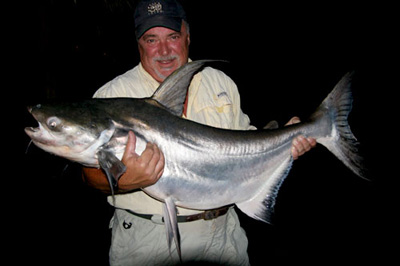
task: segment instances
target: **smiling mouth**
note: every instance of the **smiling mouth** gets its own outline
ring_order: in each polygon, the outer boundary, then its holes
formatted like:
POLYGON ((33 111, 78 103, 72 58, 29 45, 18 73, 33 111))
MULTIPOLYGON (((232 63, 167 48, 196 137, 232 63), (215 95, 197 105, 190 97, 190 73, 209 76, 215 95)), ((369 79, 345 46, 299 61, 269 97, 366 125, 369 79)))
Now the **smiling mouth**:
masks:
POLYGON ((155 61, 162 66, 166 66, 170 67, 171 64, 175 62, 178 58, 177 56, 160 56, 162 57, 157 57, 153 59, 155 61))
POLYGON ((169 65, 174 62, 175 59, 171 59, 169 60, 157 60, 158 63, 162 65, 169 65))

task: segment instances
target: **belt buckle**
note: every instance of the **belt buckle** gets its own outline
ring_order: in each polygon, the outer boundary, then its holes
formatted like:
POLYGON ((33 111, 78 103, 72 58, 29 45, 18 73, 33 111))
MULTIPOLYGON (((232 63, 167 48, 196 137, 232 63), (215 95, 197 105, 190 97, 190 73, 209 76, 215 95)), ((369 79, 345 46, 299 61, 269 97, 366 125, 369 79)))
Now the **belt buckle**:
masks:
POLYGON ((207 220, 211 220, 217 218, 218 216, 218 211, 216 210, 208 210, 204 212, 204 216, 203 219, 207 221, 207 220))

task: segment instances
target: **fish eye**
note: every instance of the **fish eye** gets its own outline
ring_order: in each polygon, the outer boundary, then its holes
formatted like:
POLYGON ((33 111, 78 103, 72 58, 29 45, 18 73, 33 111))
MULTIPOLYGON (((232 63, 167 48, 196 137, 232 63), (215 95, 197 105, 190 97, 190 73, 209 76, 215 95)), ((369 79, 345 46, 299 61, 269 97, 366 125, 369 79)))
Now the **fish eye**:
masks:
POLYGON ((54 129, 58 127, 57 126, 61 123, 60 119, 59 119, 56 117, 51 117, 47 120, 47 124, 50 129, 54 129))

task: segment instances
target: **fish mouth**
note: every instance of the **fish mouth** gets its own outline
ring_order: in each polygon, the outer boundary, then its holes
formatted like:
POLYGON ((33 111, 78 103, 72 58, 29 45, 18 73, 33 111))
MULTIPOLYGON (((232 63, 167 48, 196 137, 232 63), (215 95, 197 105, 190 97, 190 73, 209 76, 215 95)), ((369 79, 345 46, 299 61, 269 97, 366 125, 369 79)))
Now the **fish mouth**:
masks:
POLYGON ((37 122, 38 124, 38 126, 37 127, 31 126, 32 127, 27 127, 25 128, 25 132, 30 136, 35 133, 37 133, 41 131, 42 130, 42 126, 41 123, 40 123, 32 112, 33 107, 29 106, 31 107, 27 107, 28 110, 31 115, 33 116, 34 120, 31 121, 33 122, 37 122))
POLYGON ((40 133, 42 130, 42 126, 40 122, 38 120, 35 114, 32 112, 34 108, 40 108, 40 105, 35 105, 37 106, 28 106, 27 109, 30 114, 31 114, 34 119, 32 122, 36 121, 38 124, 38 126, 36 127, 32 126, 30 127, 26 127, 25 130, 26 134, 28 134, 31 138, 35 136, 35 134, 40 134, 40 133))
POLYGON ((41 142, 43 141, 40 141, 41 129, 40 127, 26 127, 25 129, 25 133, 31 138, 33 142, 41 142))
POLYGON ((45 134, 45 133, 40 123, 38 127, 26 127, 25 130, 26 134, 32 139, 33 143, 37 144, 40 143, 46 145, 50 145, 54 144, 53 141, 44 136, 45 134))
POLYGON ((28 135, 31 133, 35 133, 40 131, 40 127, 27 127, 26 126, 25 131, 28 135))

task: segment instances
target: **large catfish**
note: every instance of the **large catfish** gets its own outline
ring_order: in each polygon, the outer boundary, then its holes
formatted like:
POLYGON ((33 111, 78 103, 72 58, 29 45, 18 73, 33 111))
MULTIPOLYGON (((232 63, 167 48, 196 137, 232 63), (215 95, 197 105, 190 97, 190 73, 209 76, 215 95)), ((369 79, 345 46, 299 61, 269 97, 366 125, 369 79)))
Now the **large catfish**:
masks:
POLYGON ((39 123, 39 128, 27 127, 25 131, 36 145, 46 151, 90 167, 102 168, 106 173, 113 191, 117 186, 118 179, 125 172, 125 167, 120 160, 125 148, 129 131, 133 131, 137 138, 136 152, 141 155, 148 141, 157 144, 165 155, 165 167, 163 175, 157 183, 142 190, 164 203, 164 215, 169 245, 174 240, 180 257, 180 244, 176 210, 176 206, 193 209, 206 210, 234 204, 241 210, 252 218, 267 222, 274 204, 280 186, 291 168, 293 161, 291 154, 292 139, 300 135, 315 138, 356 174, 363 177, 362 159, 358 152, 358 143, 351 131, 347 121, 348 115, 352 107, 352 96, 350 88, 351 74, 346 74, 307 121, 297 124, 277 129, 246 131, 220 129, 201 124, 181 118, 182 111, 188 86, 192 77, 207 61, 203 60, 188 63, 173 73, 161 84, 152 97, 143 99, 125 98, 92 99, 78 102, 51 104, 39 104, 28 109, 39 123))

